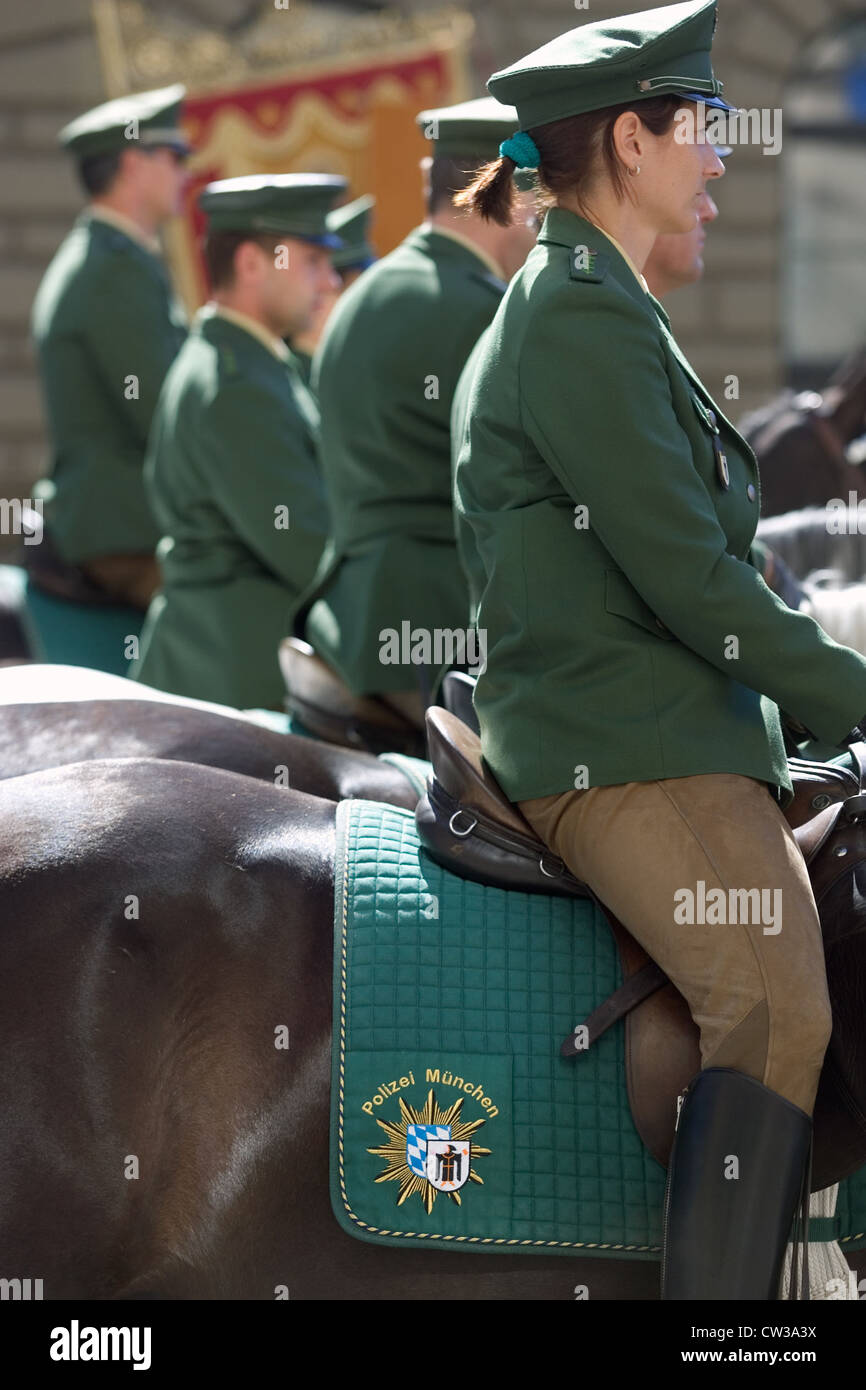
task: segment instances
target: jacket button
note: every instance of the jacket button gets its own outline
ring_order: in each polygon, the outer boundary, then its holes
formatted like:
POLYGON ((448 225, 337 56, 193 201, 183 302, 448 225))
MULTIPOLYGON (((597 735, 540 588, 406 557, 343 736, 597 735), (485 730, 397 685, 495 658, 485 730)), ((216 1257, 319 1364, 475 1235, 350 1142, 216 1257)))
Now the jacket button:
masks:
POLYGON ((756 499, 756 490, 754 484, 749 483, 747 489, 747 496, 750 501, 754 502, 756 499))

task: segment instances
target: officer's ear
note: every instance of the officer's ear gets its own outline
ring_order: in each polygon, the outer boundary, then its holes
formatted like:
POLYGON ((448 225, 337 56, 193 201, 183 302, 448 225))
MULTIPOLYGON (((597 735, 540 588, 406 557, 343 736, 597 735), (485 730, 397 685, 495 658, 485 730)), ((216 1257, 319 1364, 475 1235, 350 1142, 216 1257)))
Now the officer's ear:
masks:
POLYGON ((273 262, 273 255, 269 253, 256 240, 246 239, 240 242, 235 250, 233 262, 235 284, 254 284, 260 282, 273 262))
POLYGON ((118 161, 117 181, 131 181, 139 177, 142 172, 149 170, 150 164, 147 152, 131 143, 128 148, 124 148, 117 157, 118 161))
POLYGON ((638 166, 644 154, 645 146, 642 123, 636 112, 629 110, 621 113, 614 122, 611 132, 611 143, 616 154, 626 168, 633 169, 638 166))

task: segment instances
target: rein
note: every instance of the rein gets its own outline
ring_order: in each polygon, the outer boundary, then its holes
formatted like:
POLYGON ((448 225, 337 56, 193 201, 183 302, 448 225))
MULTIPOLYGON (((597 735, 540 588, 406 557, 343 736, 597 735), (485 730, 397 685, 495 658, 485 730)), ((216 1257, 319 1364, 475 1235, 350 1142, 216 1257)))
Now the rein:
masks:
POLYGON ((851 466, 847 453, 847 443, 838 432, 829 415, 829 408, 822 394, 812 391, 804 391, 795 396, 790 407, 802 415, 804 422, 808 424, 825 453, 834 463, 847 467, 851 466))

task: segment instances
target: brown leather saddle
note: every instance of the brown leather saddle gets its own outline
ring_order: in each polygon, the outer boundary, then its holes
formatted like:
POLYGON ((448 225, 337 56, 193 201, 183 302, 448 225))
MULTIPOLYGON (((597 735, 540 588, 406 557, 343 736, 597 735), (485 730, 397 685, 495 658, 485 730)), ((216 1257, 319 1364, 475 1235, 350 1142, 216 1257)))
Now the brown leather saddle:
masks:
MULTIPOLYGON (((415 815, 420 839, 433 860, 452 872, 487 885, 521 891, 593 898, 611 925, 621 964, 623 984, 588 1015, 580 1049, 590 1045, 617 1020, 625 1019, 627 1089, 633 1120, 645 1146, 666 1167, 673 1139, 678 1097, 701 1066, 699 1035, 685 999, 625 927, 537 836, 515 806, 509 802, 483 760, 478 736, 453 714, 435 706, 427 711, 427 734, 433 774, 415 815)), ((860 778, 840 765, 790 759, 794 798, 786 813, 807 863, 822 922, 835 1034, 827 1053, 816 1106, 812 1190, 817 1191, 842 1179, 866 1163, 866 1010, 863 1006, 866 971, 864 923, 853 908, 845 913, 821 911, 831 893, 866 855, 866 796, 859 793, 866 776, 866 744, 851 748, 860 766, 860 778)), ((562 1043, 561 1054, 580 1065, 575 1031, 562 1043)))
POLYGON ((426 756, 424 733, 396 710, 374 696, 355 696, 337 673, 320 658, 309 644, 295 637, 288 637, 279 646, 279 660, 287 691, 286 703, 289 713, 315 737, 337 745, 373 753, 396 752, 422 758, 426 756))

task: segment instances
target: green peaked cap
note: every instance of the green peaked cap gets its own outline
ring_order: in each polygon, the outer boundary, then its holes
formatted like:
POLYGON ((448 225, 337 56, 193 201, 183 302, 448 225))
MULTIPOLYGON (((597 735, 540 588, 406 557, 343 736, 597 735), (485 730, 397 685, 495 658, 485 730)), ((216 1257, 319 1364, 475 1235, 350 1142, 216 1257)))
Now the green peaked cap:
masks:
POLYGON ((328 226, 327 216, 336 201, 347 190, 347 180, 341 176, 309 173, 251 176, 221 180, 208 184, 199 195, 199 207, 207 215, 209 231, 240 231, 291 236, 338 250, 343 242, 328 226))
POLYGON ((422 111, 415 120, 425 138, 433 142, 435 155, 454 158, 479 157, 484 160, 498 159, 500 144, 515 132, 518 126, 518 112, 513 108, 489 96, 446 107, 422 111))
POLYGON ((333 253, 332 260, 337 269, 365 269, 376 260, 376 254, 368 239, 375 199, 372 195, 364 195, 347 204, 340 206, 327 214, 327 224, 329 231, 338 237, 343 245, 333 253))
POLYGON ((185 89, 180 83, 165 88, 123 96, 104 103, 77 117, 60 131, 58 140, 63 147, 79 158, 118 152, 126 148, 168 146, 187 154, 189 145, 180 127, 181 112, 185 89))
POLYGON ((713 75, 710 52, 717 17, 716 0, 687 0, 681 3, 583 25, 566 33, 489 78, 488 90, 501 101, 515 104, 523 131, 563 118, 623 103, 672 93, 730 111, 735 109, 721 99, 722 84, 713 75))

